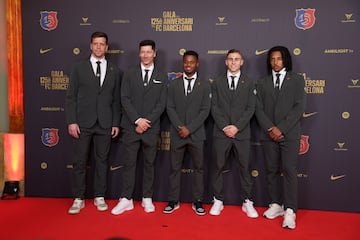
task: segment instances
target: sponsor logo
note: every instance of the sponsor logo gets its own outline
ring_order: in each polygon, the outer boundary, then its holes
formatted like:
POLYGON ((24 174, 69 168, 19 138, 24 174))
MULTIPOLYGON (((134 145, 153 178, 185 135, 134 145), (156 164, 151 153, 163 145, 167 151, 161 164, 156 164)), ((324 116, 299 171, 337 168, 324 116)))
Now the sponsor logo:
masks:
POLYGON ((344 19, 340 22, 345 23, 352 23, 357 22, 352 18, 353 14, 351 13, 348 13, 343 15, 345 15, 345 19, 344 19))
POLYGON ((360 88, 359 81, 359 79, 351 79, 351 81, 352 85, 348 85, 348 88, 360 88))
POLYGON ((344 147, 345 143, 346 142, 338 142, 337 145, 337 147, 333 149, 336 151, 348 151, 348 149, 344 147))
POLYGON ((343 112, 342 114, 342 118, 345 119, 349 119, 350 117, 350 113, 348 112, 343 112))
POLYGON ((208 49, 207 54, 212 55, 218 55, 216 54, 225 55, 228 53, 228 50, 209 50, 208 49))
POLYGON ((269 49, 265 49, 263 50, 257 50, 255 51, 255 55, 261 55, 269 51, 269 49))
POLYGON ((42 128, 42 133, 41 138, 42 142, 45 146, 52 147, 58 144, 59 140, 58 129, 54 128, 42 128))
POLYGON ((49 48, 45 49, 42 48, 38 51, 40 51, 40 54, 44 54, 49 52, 53 50, 53 48, 49 48))
POLYGON ((259 175, 259 171, 257 170, 252 170, 251 172, 251 176, 256 177, 260 176, 259 175))
POLYGON ((345 174, 341 175, 336 175, 332 174, 330 177, 331 180, 333 181, 338 180, 345 177, 347 176, 345 174))
POLYGON ((128 19, 114 19, 112 22, 112 23, 117 24, 126 24, 130 23, 130 20, 128 19))
POLYGON ((305 30, 312 28, 314 26, 316 18, 315 17, 315 9, 308 8, 306 9, 300 8, 302 9, 296 9, 296 15, 294 21, 295 19, 295 26, 300 29, 305 30))
POLYGON ((183 168, 182 170, 181 168, 181 173, 186 174, 192 174, 194 171, 194 169, 188 168, 183 168))
POLYGON ((312 112, 310 113, 303 113, 303 118, 311 117, 312 116, 317 114, 319 112, 312 112))
POLYGON ((310 146, 308 139, 309 141, 309 136, 303 135, 301 135, 300 143, 299 154, 300 155, 302 155, 308 152, 309 148, 309 144, 310 146))
POLYGON ((119 166, 110 166, 110 171, 114 171, 119 169, 123 167, 122 165, 117 165, 119 166))
POLYGON ((229 24, 226 22, 225 21, 225 17, 218 17, 217 20, 218 18, 218 22, 214 25, 219 26, 224 26, 229 24))
POLYGON ((82 23, 81 21, 80 26, 88 26, 93 25, 87 21, 90 19, 87 17, 82 17, 82 23))
POLYGON ((41 11, 40 14, 41 16, 40 21, 40 25, 43 29, 47 31, 51 31, 56 29, 58 25, 57 12, 55 11, 41 11))
POLYGON ((324 52, 326 54, 349 54, 354 53, 354 50, 352 49, 342 48, 344 49, 325 49, 324 52))
POLYGON ((265 23, 270 22, 270 18, 252 18, 251 21, 253 23, 265 23))

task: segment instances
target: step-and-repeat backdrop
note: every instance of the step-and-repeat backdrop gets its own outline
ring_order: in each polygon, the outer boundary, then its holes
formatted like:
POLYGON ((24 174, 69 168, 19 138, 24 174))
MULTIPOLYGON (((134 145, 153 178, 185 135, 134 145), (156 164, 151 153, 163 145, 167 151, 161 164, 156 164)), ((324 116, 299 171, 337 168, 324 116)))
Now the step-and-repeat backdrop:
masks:
MULTIPOLYGON (((237 48, 243 52, 245 63, 242 70, 255 80, 266 74, 266 52, 274 45, 286 45, 292 53, 294 70, 304 76, 308 102, 302 121, 303 128, 298 171, 300 208, 360 212, 360 160, 360 112, 359 108, 360 96, 359 70, 360 50, 360 4, 358 0, 295 1, 267 0, 240 1, 236 0, 208 1, 172 0, 145 0, 63 1, 23 1, 24 96, 25 104, 25 136, 26 196, 49 197, 71 197, 70 184, 73 169, 71 140, 67 133, 64 110, 64 101, 72 65, 76 62, 89 56, 90 34, 95 31, 105 31, 109 37, 109 49, 107 57, 125 71, 128 67, 138 63, 138 43, 144 39, 156 40, 158 51, 156 63, 168 74, 170 81, 182 71, 182 52, 192 49, 200 54, 200 76, 210 79, 226 71, 224 61, 227 50, 237 48)), ((165 113, 162 117, 162 130, 159 139, 159 152, 156 163, 156 175, 154 201, 167 201, 170 138, 168 118, 165 113)), ((269 202, 266 190, 264 159, 261 145, 258 139, 259 128, 254 118, 252 122, 252 174, 254 181, 253 195, 256 205, 265 206, 269 202)), ((121 190, 122 158, 122 144, 120 139, 113 142, 109 164, 108 198, 118 198, 121 190)), ((239 181, 236 163, 230 159, 225 170, 225 204, 240 204, 239 181)), ((212 197, 209 179, 212 163, 212 147, 211 130, 213 122, 210 116, 206 122, 208 133, 205 155, 205 201, 209 203, 212 197)), ((182 186, 181 201, 191 201, 191 180, 193 172, 191 161, 186 157, 182 171, 182 186)), ((134 195, 135 199, 141 199, 141 171, 142 161, 140 156, 138 163, 138 179, 134 195)), ((92 183, 93 165, 90 159, 88 171, 88 197, 92 197, 92 183)))

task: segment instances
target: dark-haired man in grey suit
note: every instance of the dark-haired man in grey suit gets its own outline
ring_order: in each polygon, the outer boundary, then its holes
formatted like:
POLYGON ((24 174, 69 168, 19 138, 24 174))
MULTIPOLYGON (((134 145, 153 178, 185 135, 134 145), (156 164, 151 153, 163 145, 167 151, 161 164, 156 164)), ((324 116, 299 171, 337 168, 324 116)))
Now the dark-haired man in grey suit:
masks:
POLYGON ((170 188, 168 197, 169 202, 163 211, 165 213, 170 213, 179 208, 180 187, 181 177, 181 171, 185 150, 190 153, 194 168, 194 176, 193 195, 194 201, 192 206, 196 214, 205 216, 206 212, 202 205, 204 186, 203 163, 203 145, 206 138, 205 132, 204 123, 208 116, 211 104, 210 95, 210 86, 208 82, 200 79, 197 70, 199 63, 198 54, 194 51, 186 51, 183 56, 183 76, 172 81, 169 85, 167 107, 167 113, 171 123, 170 138, 171 136, 171 157, 170 188))
POLYGON ((125 211, 130 210, 134 208, 132 197, 135 184, 136 166, 139 150, 143 151, 144 161, 143 178, 142 205, 146 213, 155 212, 155 207, 152 201, 154 177, 154 167, 157 151, 157 146, 160 130, 160 118, 166 107, 167 89, 167 75, 155 66, 154 61, 156 54, 155 42, 152 40, 142 40, 139 45, 139 50, 140 64, 127 70, 124 75, 121 87, 121 102, 123 109, 123 116, 121 122, 121 127, 123 128, 124 160, 124 166, 122 174, 122 191, 119 203, 112 209, 111 213, 115 215, 121 214, 125 211))
POLYGON ((268 76, 260 80, 257 85, 257 98, 256 117, 262 130, 261 138, 264 151, 267 169, 267 178, 268 190, 271 201, 270 206, 263 214, 266 218, 273 219, 284 214, 283 227, 293 229, 296 227, 295 221, 296 217, 298 192, 297 181, 297 162, 301 135, 300 120, 305 110, 306 100, 306 94, 304 88, 304 78, 301 76, 292 72, 292 61, 290 53, 286 47, 281 46, 277 46, 270 49, 267 56, 267 60, 268 76))
POLYGON ((69 87, 66 96, 65 111, 69 134, 73 137, 74 151, 74 180, 72 186, 74 200, 73 204, 69 210, 69 214, 77 214, 85 205, 84 199, 86 183, 86 168, 91 144, 93 141, 94 151, 95 167, 94 190, 94 203, 99 211, 106 211, 108 207, 104 200, 106 188, 107 172, 107 164, 108 156, 111 144, 111 137, 115 138, 118 134, 120 130, 121 109, 120 106, 120 85, 121 77, 119 68, 105 59, 105 54, 108 48, 108 36, 102 32, 94 32, 91 37, 90 48, 92 52, 90 58, 80 62, 75 65, 71 73, 69 87))

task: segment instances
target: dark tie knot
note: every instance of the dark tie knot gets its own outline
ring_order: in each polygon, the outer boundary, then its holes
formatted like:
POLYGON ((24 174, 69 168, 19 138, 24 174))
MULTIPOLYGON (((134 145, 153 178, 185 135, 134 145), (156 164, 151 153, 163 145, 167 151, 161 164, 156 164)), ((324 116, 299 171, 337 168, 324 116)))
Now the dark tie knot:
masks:
POLYGON ((98 66, 99 65, 101 64, 101 61, 98 61, 96 62, 98 66))
POLYGON ((195 78, 191 78, 185 77, 186 80, 190 81, 194 79, 195 78))

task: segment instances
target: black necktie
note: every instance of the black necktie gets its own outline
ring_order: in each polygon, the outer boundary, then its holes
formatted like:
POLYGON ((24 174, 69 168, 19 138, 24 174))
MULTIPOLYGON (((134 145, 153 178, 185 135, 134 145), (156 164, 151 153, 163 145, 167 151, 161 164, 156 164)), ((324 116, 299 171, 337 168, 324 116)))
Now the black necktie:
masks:
POLYGON ((97 62, 96 77, 98 80, 99 86, 101 86, 101 72, 100 67, 101 61, 97 61, 96 64, 97 62))
POLYGON ((148 84, 148 75, 149 69, 145 69, 144 83, 144 86, 147 86, 148 84))
POLYGON ((190 94, 192 89, 191 88, 191 80, 193 80, 193 78, 189 78, 185 77, 185 78, 188 82, 187 89, 187 94, 185 95, 189 95, 190 94))
POLYGON ((279 91, 280 89, 280 75, 282 74, 277 73, 276 76, 275 89, 279 91))
POLYGON ((235 90, 235 77, 237 76, 229 76, 231 77, 231 81, 230 90, 235 90))

